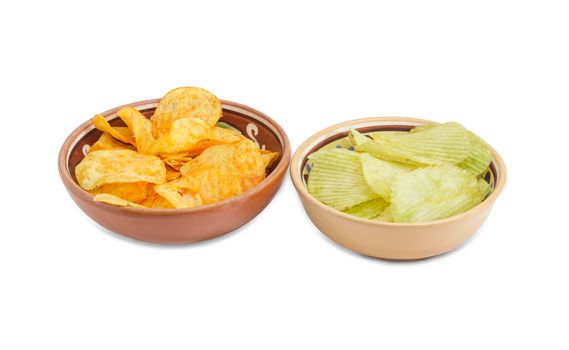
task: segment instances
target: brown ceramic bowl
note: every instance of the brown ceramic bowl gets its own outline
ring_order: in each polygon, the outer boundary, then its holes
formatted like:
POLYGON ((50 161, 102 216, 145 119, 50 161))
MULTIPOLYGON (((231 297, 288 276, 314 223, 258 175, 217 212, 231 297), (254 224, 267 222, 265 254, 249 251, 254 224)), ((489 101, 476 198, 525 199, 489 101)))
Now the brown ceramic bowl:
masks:
POLYGON ((492 193, 480 204, 466 212, 441 220, 414 224, 377 222, 360 218, 346 214, 325 205, 310 195, 306 187, 307 172, 306 165, 308 156, 319 149, 326 146, 330 147, 347 142, 346 137, 349 129, 353 128, 363 133, 379 131, 407 131, 416 126, 434 123, 427 120, 397 117, 380 117, 354 120, 331 126, 313 135, 300 146, 293 156, 290 169, 291 178, 307 214, 317 228, 332 240, 349 249, 364 255, 387 259, 402 260, 419 259, 429 257, 447 252, 459 246, 475 233, 488 216, 494 203, 502 190, 506 179, 506 168, 499 154, 492 149, 492 161, 490 169, 485 178, 493 188, 492 193))
MULTIPOLYGON (((93 128, 90 119, 74 130, 64 143, 60 151, 58 161, 59 173, 68 192, 79 207, 94 221, 111 231, 136 239, 160 243, 186 243, 210 239, 232 231, 250 221, 266 207, 276 193, 281 184, 290 160, 290 146, 286 134, 278 124, 266 115, 249 107, 233 102, 222 100, 223 115, 220 120, 240 130, 243 134, 259 144, 261 148, 280 152, 280 158, 268 170, 267 177, 255 187, 240 195, 214 204, 188 209, 155 209, 120 207, 93 201, 91 195, 79 187, 74 176, 75 166, 82 160, 88 149, 100 136, 101 132, 93 128)), ((159 100, 155 99, 128 104, 140 110, 146 117, 151 117, 159 100)), ((101 113, 113 126, 124 125, 116 113, 123 106, 101 113)))

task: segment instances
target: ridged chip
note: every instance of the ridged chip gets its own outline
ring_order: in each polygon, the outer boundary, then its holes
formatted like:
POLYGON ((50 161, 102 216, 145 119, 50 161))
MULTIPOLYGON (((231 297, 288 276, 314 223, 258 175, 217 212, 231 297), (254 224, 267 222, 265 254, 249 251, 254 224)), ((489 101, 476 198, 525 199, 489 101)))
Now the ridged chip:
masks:
POLYGON ((343 148, 335 148, 337 149, 321 150, 310 156, 314 161, 308 180, 307 187, 309 192, 317 199, 329 206, 341 210, 346 209, 378 197, 378 196, 368 185, 363 175, 360 158, 360 154, 343 148))
POLYGON ((379 197, 374 199, 361 203, 355 206, 344 211, 345 213, 356 216, 368 219, 374 218, 381 214, 389 204, 389 203, 379 197))
POLYGON ((463 162, 466 158, 470 149, 470 139, 469 132, 461 124, 450 122, 430 127, 422 132, 408 133, 392 133, 388 134, 378 133, 374 134, 374 143, 365 143, 356 147, 357 150, 367 152, 371 154, 391 161, 422 166, 430 165, 457 164, 463 162))
POLYGON ((384 200, 389 201, 390 199, 391 185, 393 179, 397 176, 407 172, 412 171, 415 167, 408 165, 383 160, 366 153, 361 153, 361 159, 362 169, 364 177, 367 183, 374 192, 381 196, 384 200))
POLYGON ((412 223, 436 220, 449 217, 467 210, 480 203, 485 196, 476 177, 466 170, 452 165, 442 165, 422 168, 400 175, 393 181, 391 191, 391 212, 394 222, 412 223))

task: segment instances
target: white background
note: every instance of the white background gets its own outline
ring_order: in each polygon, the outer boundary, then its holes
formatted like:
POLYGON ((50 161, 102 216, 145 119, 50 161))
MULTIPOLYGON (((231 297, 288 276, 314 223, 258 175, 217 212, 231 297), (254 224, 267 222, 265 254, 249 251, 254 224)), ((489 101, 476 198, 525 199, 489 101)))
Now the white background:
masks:
POLYGON ((1 3, 0 7, 2 128, 1 140, 0 349, 405 349, 430 348, 467 349, 498 348, 568 349, 568 247, 567 161, 569 116, 569 14, 563 1, 484 1, 302 2, 201 2, 90 3, 50 1, 1 3), (181 246, 162 246, 134 241, 103 230, 76 207, 60 182, 56 164, 58 149, 71 130, 94 114, 128 102, 159 97, 172 88, 185 85, 205 87, 221 98, 245 103, 270 115, 286 129, 294 151, 308 136, 333 123, 368 116, 397 115, 460 122, 483 137, 501 153, 508 167, 509 180, 486 223, 474 238, 453 253, 418 262, 397 263, 362 257, 332 243, 314 228, 301 207, 288 175, 277 197, 262 214, 237 232, 208 242, 181 246))

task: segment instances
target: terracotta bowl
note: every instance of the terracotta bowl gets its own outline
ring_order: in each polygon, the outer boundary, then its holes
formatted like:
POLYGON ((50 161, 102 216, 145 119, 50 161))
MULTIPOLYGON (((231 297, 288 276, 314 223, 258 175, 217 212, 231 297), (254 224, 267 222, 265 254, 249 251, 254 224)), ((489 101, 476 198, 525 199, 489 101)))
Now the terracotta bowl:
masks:
MULTIPOLYGON (((59 153, 58 166, 61 178, 68 192, 77 205, 93 220, 108 230, 136 239, 161 243, 185 243, 210 239, 232 231, 250 221, 266 207, 276 193, 281 184, 290 160, 290 146, 286 134, 278 124, 266 115, 249 107, 233 102, 222 100, 223 115, 220 120, 240 130, 245 135, 267 150, 280 152, 280 157, 268 171, 266 178, 252 189, 238 196, 216 203, 200 207, 185 209, 147 209, 120 207, 93 201, 91 195, 79 187, 74 176, 75 166, 81 161, 91 145, 99 138, 102 133, 93 127, 90 120, 84 123, 74 130, 64 143, 59 153)), ((128 104, 138 109, 147 117, 152 116, 159 99, 155 99, 128 104)), ((113 126, 124 125, 116 113, 123 106, 101 113, 113 126)))
POLYGON ((381 131, 408 131, 416 126, 434 123, 426 120, 396 117, 379 117, 354 120, 331 126, 313 135, 300 146, 293 156, 290 169, 290 175, 308 216, 319 230, 335 242, 349 249, 364 255, 387 259, 400 260, 420 259, 433 256, 447 252, 459 246, 475 233, 488 216, 494 203, 502 190, 506 179, 506 168, 499 154, 492 149, 493 159, 489 171, 484 175, 493 188, 492 193, 480 204, 468 211, 452 217, 436 221, 413 224, 397 223, 384 223, 363 219, 343 213, 325 205, 310 195, 306 187, 307 171, 307 156, 323 147, 342 147, 347 145, 346 137, 349 129, 353 128, 363 133, 381 131))

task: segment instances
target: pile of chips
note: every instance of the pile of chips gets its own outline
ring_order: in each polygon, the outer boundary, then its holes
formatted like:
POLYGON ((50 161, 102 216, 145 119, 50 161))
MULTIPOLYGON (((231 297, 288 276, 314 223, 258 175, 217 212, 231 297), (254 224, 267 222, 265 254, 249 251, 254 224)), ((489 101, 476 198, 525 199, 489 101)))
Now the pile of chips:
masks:
POLYGON ((210 204, 238 195, 250 189, 264 179, 267 169, 280 155, 276 152, 261 150, 256 143, 245 137, 237 130, 229 128, 218 122, 222 115, 221 103, 214 95, 204 89, 192 87, 183 87, 172 90, 162 98, 150 120, 133 107, 124 107, 117 112, 126 127, 112 127, 103 116, 97 115, 93 118, 93 125, 103 132, 98 141, 91 146, 88 153, 74 170, 78 184, 93 195, 94 200, 116 205, 144 208, 188 208, 210 204))
POLYGON ((352 150, 344 148, 322 149, 310 155, 309 160, 311 167, 307 185, 310 193, 326 205, 353 215, 378 221, 408 223, 431 221, 446 218, 468 210, 483 201, 492 189, 484 178, 492 158, 489 148, 483 140, 457 123, 450 122, 434 126, 425 126, 417 127, 409 132, 379 132, 363 135, 356 130, 350 130, 349 137, 352 150))

